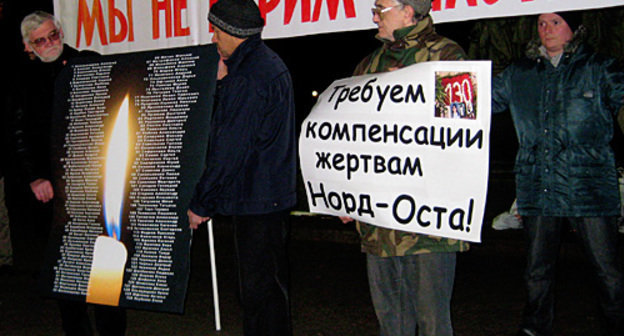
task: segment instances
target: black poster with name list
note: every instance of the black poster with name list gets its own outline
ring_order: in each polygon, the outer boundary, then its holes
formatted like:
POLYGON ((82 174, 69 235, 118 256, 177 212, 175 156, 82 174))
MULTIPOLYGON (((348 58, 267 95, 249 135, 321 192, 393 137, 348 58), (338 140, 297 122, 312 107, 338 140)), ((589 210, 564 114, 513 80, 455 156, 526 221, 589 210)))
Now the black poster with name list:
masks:
POLYGON ((64 67, 55 84, 55 110, 52 120, 52 159, 54 192, 54 215, 51 235, 40 280, 41 289, 45 295, 57 298, 138 309, 182 313, 190 271, 190 247, 192 235, 186 213, 195 185, 203 171, 216 79, 218 55, 213 45, 135 53, 79 58, 64 67))

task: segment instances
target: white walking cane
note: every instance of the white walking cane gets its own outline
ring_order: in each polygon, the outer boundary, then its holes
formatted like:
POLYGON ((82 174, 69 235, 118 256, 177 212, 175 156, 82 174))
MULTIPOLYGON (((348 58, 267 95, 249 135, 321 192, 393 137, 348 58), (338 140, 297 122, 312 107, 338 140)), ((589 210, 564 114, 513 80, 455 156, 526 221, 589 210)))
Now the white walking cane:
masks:
POLYGON ((218 288, 215 258, 214 240, 212 220, 211 218, 207 223, 207 229, 208 237, 210 252, 210 257, 212 278, 213 292, 213 297, 215 321, 216 331, 221 331, 221 326, 219 304, 218 288))

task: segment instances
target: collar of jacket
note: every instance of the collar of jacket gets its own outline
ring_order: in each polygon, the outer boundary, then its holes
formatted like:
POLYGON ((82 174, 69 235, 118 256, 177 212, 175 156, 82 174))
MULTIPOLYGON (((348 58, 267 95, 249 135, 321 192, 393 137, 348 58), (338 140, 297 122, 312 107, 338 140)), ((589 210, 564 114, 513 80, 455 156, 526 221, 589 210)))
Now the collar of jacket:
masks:
POLYGON ((228 73, 232 73, 236 71, 236 70, 247 56, 250 53, 262 44, 261 34, 258 34, 251 36, 241 43, 227 60, 224 61, 228 69, 228 73))
MULTIPOLYGON (((562 59, 566 57, 566 54, 569 55, 576 53, 584 41, 587 33, 587 29, 582 25, 574 32, 572 39, 564 46, 563 56, 562 59)), ((528 43, 527 48, 525 54, 529 59, 537 61, 539 59, 544 59, 540 51, 541 41, 538 37, 528 43)))
POLYGON ((394 41, 391 41, 377 37, 380 40, 384 43, 384 48, 392 50, 402 50, 414 47, 421 48, 425 47, 425 36, 434 33, 433 21, 431 17, 428 15, 421 20, 420 20, 414 25, 398 29, 393 32, 394 41))
POLYGON ((27 68, 37 77, 34 78, 41 78, 42 76, 46 76, 53 81, 69 60, 77 56, 80 52, 64 43, 62 53, 55 61, 51 62, 42 62, 38 57, 30 63, 27 68))

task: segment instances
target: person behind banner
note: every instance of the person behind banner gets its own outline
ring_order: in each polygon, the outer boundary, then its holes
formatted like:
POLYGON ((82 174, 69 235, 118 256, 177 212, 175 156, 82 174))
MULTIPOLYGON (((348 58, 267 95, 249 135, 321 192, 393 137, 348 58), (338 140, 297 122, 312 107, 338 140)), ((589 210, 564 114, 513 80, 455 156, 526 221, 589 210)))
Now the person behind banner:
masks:
MULTIPOLYGON (((412 335, 431 336, 452 336, 453 332, 450 313, 450 304, 455 275, 456 252, 467 251, 470 245, 466 242, 389 229, 357 221, 356 226, 362 241, 362 251, 366 253, 369 285, 373 303, 380 327, 380 336, 412 335)), ((466 55, 459 45, 435 32, 430 14, 431 0, 376 0, 372 9, 373 21, 378 27, 377 37, 383 45, 361 61, 353 74, 360 75, 390 71, 420 62, 444 60, 462 60, 466 55)), ((340 217, 344 222, 353 221, 347 217, 340 217)))
MULTIPOLYGON (((36 200, 42 204, 50 204, 59 192, 55 193, 51 168, 50 137, 54 100, 54 81, 69 60, 77 57, 98 55, 93 52, 80 52, 63 43, 63 30, 60 21, 52 15, 42 11, 35 11, 24 18, 21 23, 21 30, 25 52, 34 54, 37 58, 25 60, 22 68, 19 84, 19 106, 14 113, 13 128, 14 148, 22 178, 28 184, 36 200)), ((58 300, 63 329, 67 335, 92 335, 93 333, 87 312, 87 304, 83 302, 63 300, 58 300)), ((100 335, 125 335, 126 313, 122 308, 95 305, 96 329, 100 335)), ((52 220, 50 208, 30 207, 26 210, 32 212, 45 211, 45 215, 38 219, 44 222, 28 224, 46 226, 46 235, 52 220)), ((43 246, 31 246, 31 250, 39 249, 44 250, 43 246)))
POLYGON ((78 52, 65 49, 62 40, 62 31, 57 19, 45 12, 35 12, 23 20, 20 26, 24 50, 28 56, 18 62, 20 73, 11 89, 11 94, 15 96, 14 102, 9 102, 9 127, 12 156, 15 160, 15 165, 12 169, 14 180, 10 183, 13 198, 12 202, 16 219, 11 224, 11 233, 14 246, 15 263, 22 267, 38 269, 42 259, 50 230, 52 219, 52 201, 54 192, 51 180, 50 149, 50 122, 53 109, 54 80, 64 63, 78 52), (37 54, 34 59, 29 56, 37 54))
POLYGON ((208 18, 214 29, 213 41, 216 45, 220 58, 217 78, 217 87, 205 170, 198 183, 188 211, 189 222, 192 229, 216 215, 233 216, 244 329, 244 335, 292 335, 288 289, 287 228, 288 210, 296 204, 296 145, 294 95, 289 71, 278 55, 267 47, 261 38, 264 22, 259 9, 253 0, 220 0, 211 7, 208 18))
POLYGON ((600 304, 606 321, 605 335, 624 335, 624 279, 618 246, 617 217, 621 211, 614 154, 610 146, 617 112, 624 104, 624 74, 614 61, 591 51, 583 39, 586 32, 578 12, 540 14, 537 20, 539 39, 528 44, 526 58, 511 65, 494 79, 492 85, 492 111, 496 113, 509 109, 512 114, 519 145, 515 166, 517 204, 528 242, 527 264, 525 272, 525 284, 528 296, 519 335, 553 335, 556 260, 560 249, 562 232, 568 222, 579 240, 597 278, 600 304))

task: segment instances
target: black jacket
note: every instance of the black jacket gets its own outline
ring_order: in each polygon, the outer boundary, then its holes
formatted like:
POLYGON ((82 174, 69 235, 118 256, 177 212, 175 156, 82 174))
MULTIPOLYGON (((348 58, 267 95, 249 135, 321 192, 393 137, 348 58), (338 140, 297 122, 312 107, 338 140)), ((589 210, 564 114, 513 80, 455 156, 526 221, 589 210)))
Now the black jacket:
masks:
POLYGON ((296 204, 296 156, 295 111, 291 78, 288 70, 280 58, 262 42, 259 34, 243 42, 226 62, 229 74, 217 83, 214 112, 209 135, 210 139, 205 171, 198 184, 189 208, 199 216, 265 214, 284 210, 296 204))
POLYGON ((98 55, 90 51, 80 52, 64 44, 63 54, 55 61, 46 64, 38 59, 31 61, 25 61, 22 67, 18 82, 17 107, 14 111, 11 120, 11 140, 16 162, 16 167, 24 182, 29 183, 39 178, 50 179, 50 125, 54 107, 54 84, 57 76, 70 58, 81 56, 98 55))

